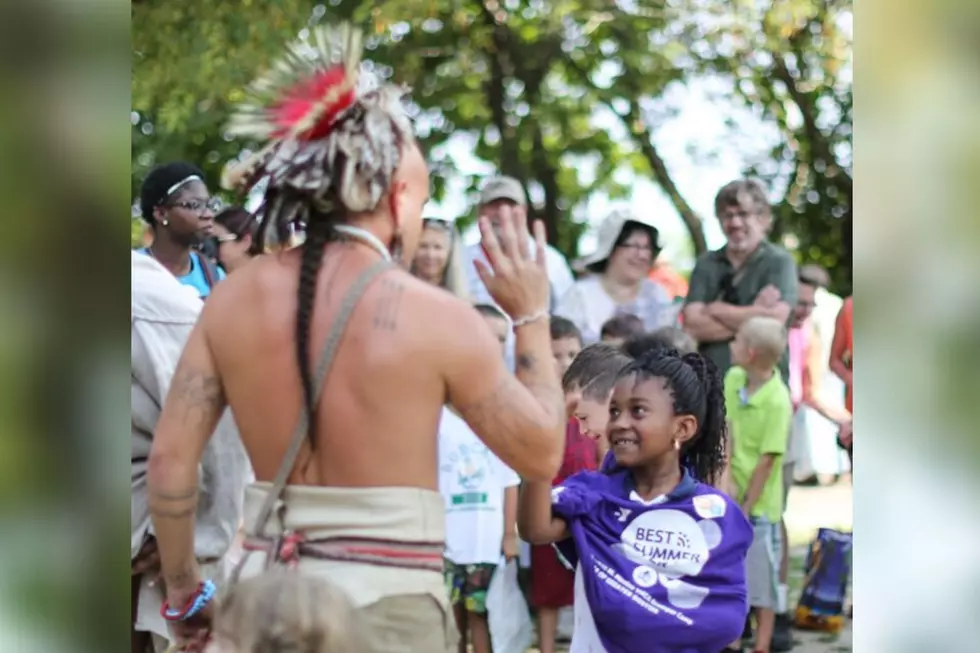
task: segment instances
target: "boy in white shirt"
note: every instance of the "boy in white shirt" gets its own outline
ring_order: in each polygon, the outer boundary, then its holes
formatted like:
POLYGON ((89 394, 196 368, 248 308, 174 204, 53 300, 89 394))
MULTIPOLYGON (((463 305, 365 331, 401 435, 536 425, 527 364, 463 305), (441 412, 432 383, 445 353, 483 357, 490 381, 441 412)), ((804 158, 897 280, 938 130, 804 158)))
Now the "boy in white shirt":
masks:
MULTIPOLYGON (((491 653, 491 642, 487 622, 486 595, 490 582, 502 555, 509 560, 517 557, 519 552, 516 525, 519 477, 493 454, 460 417, 447 407, 443 409, 439 430, 439 488, 445 499, 446 525, 445 575, 460 636, 459 649, 461 653, 467 651, 467 639, 472 643, 474 653, 491 653)), ((510 325, 508 319, 496 307, 482 304, 475 306, 499 340, 502 357, 510 325)))

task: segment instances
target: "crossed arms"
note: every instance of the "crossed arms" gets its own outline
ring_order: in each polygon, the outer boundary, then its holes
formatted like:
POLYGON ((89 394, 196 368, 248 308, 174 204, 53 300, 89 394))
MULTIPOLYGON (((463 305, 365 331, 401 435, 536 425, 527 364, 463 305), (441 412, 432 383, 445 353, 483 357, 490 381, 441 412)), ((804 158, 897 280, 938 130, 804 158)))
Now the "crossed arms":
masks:
POLYGON ((701 265, 697 265, 692 275, 688 300, 683 310, 684 327, 698 342, 717 342, 731 340, 742 324, 751 317, 762 316, 771 317, 783 323, 787 322, 796 300, 797 273, 794 262, 787 257, 779 260, 766 277, 766 284, 759 292, 750 306, 738 306, 715 299, 717 295, 717 288, 712 287, 708 279, 709 272, 701 265))

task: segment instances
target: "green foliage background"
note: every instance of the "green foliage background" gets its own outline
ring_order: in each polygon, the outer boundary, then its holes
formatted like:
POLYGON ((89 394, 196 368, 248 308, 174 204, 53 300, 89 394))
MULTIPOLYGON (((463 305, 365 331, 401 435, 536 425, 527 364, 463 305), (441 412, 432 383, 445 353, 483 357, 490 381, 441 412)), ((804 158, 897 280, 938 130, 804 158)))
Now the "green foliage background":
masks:
MULTIPOLYGON (((391 0, 379 3, 332 0, 324 5, 306 0, 142 0, 132 4, 133 69, 132 186, 135 198, 140 180, 154 163, 180 158, 198 162, 216 180, 226 162, 250 144, 231 141, 222 132, 231 106, 241 99, 241 89, 280 54, 283 44, 318 22, 348 19, 367 28, 367 56, 382 75, 410 85, 421 121, 420 139, 432 165, 435 198, 443 197, 446 177, 461 174, 444 146, 452 134, 471 136, 474 156, 522 180, 542 199, 533 209, 546 223, 551 241, 569 256, 575 256, 585 224, 584 207, 590 195, 601 192, 613 199, 629 197, 631 175, 653 180, 668 196, 686 226, 696 253, 705 250, 702 220, 676 188, 670 167, 650 137, 658 119, 654 107, 669 85, 711 76, 730 85, 732 98, 775 127, 780 140, 770 153, 744 170, 785 191, 776 206, 776 236, 797 241, 800 262, 819 262, 831 271, 837 293, 850 293, 852 202, 851 159, 850 3, 839 0, 775 0, 763 6, 753 1, 552 0, 391 0), (625 140, 595 126, 595 115, 609 111, 624 127, 625 140), (596 175, 585 177, 585 162, 595 163, 596 175)), ((472 193, 481 179, 464 177, 472 193)))

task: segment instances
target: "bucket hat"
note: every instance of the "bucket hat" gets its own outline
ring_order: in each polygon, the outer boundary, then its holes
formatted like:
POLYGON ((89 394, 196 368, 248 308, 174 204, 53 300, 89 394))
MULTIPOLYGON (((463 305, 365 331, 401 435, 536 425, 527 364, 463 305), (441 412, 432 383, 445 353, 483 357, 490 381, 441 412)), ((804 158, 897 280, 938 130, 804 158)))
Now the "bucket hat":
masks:
POLYGON ((590 268, 608 259, 611 255, 616 242, 627 225, 632 223, 647 229, 650 234, 654 257, 661 251, 658 228, 648 219, 637 215, 631 211, 620 210, 612 213, 604 219, 598 230, 596 248, 591 254, 581 258, 576 262, 575 267, 585 269, 590 268))

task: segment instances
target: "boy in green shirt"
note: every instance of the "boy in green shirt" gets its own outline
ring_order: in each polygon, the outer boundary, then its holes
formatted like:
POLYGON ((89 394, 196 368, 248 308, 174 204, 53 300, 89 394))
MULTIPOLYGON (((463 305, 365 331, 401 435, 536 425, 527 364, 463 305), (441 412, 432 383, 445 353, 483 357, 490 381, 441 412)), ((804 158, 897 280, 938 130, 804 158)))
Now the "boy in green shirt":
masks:
POLYGON ((788 441, 792 417, 791 394, 776 368, 788 342, 784 325, 773 318, 753 317, 742 324, 730 346, 733 366, 726 375, 724 384, 726 409, 730 423, 732 497, 738 501, 754 526, 754 540, 747 558, 748 601, 756 614, 757 626, 754 649, 755 653, 769 653, 778 599, 778 575, 782 542, 779 527, 783 511, 782 459, 788 441))

